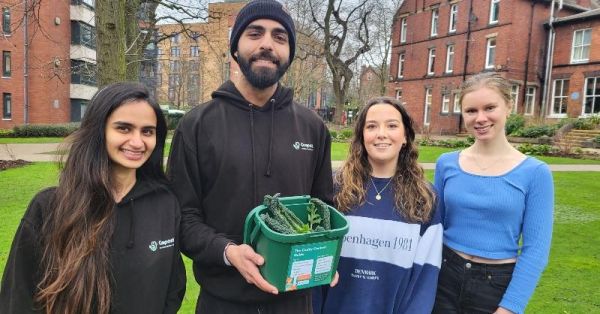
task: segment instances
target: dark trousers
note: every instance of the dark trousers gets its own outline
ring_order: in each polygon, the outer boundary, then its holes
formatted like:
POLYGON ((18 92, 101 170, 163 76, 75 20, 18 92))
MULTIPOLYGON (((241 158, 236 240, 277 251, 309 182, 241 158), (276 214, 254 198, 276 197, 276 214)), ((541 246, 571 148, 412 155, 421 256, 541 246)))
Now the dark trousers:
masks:
POLYGON ((297 293, 291 297, 288 295, 280 295, 274 302, 258 304, 237 303, 221 299, 205 292, 200 292, 196 309, 196 314, 285 314, 312 314, 312 295, 308 289, 305 293, 297 293))
POLYGON ((476 263, 463 258, 444 245, 442 264, 439 276, 435 304, 432 313, 438 314, 449 314, 456 313, 460 314, 483 313, 492 313, 496 311, 510 281, 512 276, 515 263, 501 264, 490 264, 476 263))

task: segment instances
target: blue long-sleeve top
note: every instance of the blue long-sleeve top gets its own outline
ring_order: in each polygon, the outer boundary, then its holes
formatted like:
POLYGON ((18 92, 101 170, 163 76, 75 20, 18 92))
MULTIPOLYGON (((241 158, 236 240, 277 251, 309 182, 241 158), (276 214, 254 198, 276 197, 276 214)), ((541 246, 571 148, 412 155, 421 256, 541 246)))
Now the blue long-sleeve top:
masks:
MULTIPOLYGON (((314 313, 357 313, 400 314, 408 313, 415 314, 430 314, 434 304, 438 276, 441 262, 442 238, 443 229, 440 223, 439 211, 435 210, 432 219, 426 224, 408 223, 395 209, 392 189, 389 187, 381 193, 382 199, 377 201, 375 189, 369 181, 365 204, 355 208, 345 216, 349 222, 349 232, 344 237, 340 260, 338 264, 339 284, 333 288, 322 286, 314 289, 313 299, 314 313)), ((389 179, 372 178, 379 191, 383 189, 389 179)))
POLYGON ((504 259, 517 257, 516 265, 509 285, 499 305, 516 313, 523 313, 528 302, 547 263, 550 247, 553 221, 554 191, 552 175, 546 164, 532 157, 527 158, 505 174, 496 176, 485 176, 472 174, 461 170, 458 160, 460 152, 452 152, 441 155, 436 163, 435 178, 435 185, 438 192, 442 210, 442 220, 444 227, 444 245, 464 253, 490 259, 504 259))

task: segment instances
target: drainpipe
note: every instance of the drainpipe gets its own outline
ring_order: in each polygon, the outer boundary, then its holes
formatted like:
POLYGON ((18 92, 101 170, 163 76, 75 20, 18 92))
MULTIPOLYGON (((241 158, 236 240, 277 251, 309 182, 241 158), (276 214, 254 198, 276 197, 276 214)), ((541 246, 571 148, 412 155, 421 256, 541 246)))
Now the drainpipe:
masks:
POLYGON ((29 82, 28 78, 29 74, 28 67, 29 49, 28 26, 28 17, 29 13, 28 9, 28 0, 24 0, 24 5, 24 50, 24 105, 23 103, 24 108, 23 121, 26 126, 29 122, 29 96, 28 98, 29 90, 29 82))
POLYGON ((544 91, 542 105, 540 113, 540 117, 544 117, 547 113, 548 104, 547 104, 550 98, 550 90, 549 86, 551 83, 551 73, 553 61, 553 54, 555 37, 555 33, 553 25, 554 17, 555 0, 552 0, 551 5, 550 17, 548 22, 549 26, 547 55, 546 58, 546 65, 544 83, 544 91))
MULTIPOLYGON (((467 32, 467 38, 466 42, 464 62, 463 67, 462 79, 463 83, 466 79, 467 73, 467 67, 469 59, 469 46, 471 39, 471 30, 473 18, 473 0, 471 0, 469 4, 469 14, 467 32)), ((462 124, 463 122, 462 118, 462 114, 459 114, 459 116, 457 128, 459 133, 460 133, 462 124)))
MULTIPOLYGON (((524 87, 520 98, 523 105, 526 103, 525 100, 526 91, 528 87, 527 88, 528 75, 529 65, 529 61, 531 46, 532 40, 531 42, 532 33, 533 21, 535 1, 531 1, 530 21, 528 33, 528 44, 527 48, 525 64, 524 79, 524 87)), ((523 114, 525 114, 525 107, 524 109, 522 105, 523 110, 523 114)), ((517 104, 513 105, 517 106, 517 104)))

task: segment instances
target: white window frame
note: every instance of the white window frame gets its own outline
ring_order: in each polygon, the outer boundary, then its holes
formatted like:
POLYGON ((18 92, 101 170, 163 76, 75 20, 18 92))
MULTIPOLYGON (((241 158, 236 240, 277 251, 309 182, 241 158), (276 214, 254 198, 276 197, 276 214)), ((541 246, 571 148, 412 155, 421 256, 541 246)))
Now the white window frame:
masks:
POLYGON ((435 55, 436 49, 434 48, 429 48, 428 54, 428 58, 427 75, 434 75, 435 73, 435 60, 436 56, 435 55))
MULTIPOLYGON (((557 79, 553 81, 552 96, 552 100, 550 108, 551 111, 550 116, 553 117, 567 117, 566 110, 567 110, 569 93, 568 89, 565 91, 563 91, 565 83, 566 81, 569 85, 571 80, 567 79, 557 79), (565 113, 559 112, 555 112, 555 104, 557 99, 563 100, 565 100, 564 107, 565 105, 565 113), (560 89, 561 93, 557 95, 557 83, 561 83, 560 89)), ((561 106, 561 112, 562 110, 562 104, 561 106)))
POLYGON ((200 55, 200 51, 199 46, 190 46, 190 56, 193 57, 198 57, 200 55))
POLYGON ((402 98, 402 91, 401 89, 397 89, 395 92, 395 98, 398 100, 402 98))
POLYGON ((403 78, 403 74, 405 59, 405 53, 400 53, 398 59, 398 67, 397 78, 403 78))
POLYGON ((433 37, 438 35, 439 15, 439 9, 437 8, 435 8, 430 11, 432 12, 431 19, 431 25, 430 36, 433 37))
POLYGON ((598 115, 600 113, 593 113, 593 109, 600 107, 600 94, 595 94, 595 91, 598 89, 598 85, 600 85, 600 76, 596 77, 586 77, 584 87, 584 95, 582 105, 582 116, 598 115), (586 106, 585 106, 588 98, 591 98, 592 103, 592 112, 585 112, 586 106), (588 88, 588 84, 590 80, 593 80, 594 84, 591 89, 592 93, 590 96, 587 92, 590 88, 588 88))
POLYGON ((442 97, 442 105, 441 112, 444 113, 449 113, 450 102, 450 98, 448 94, 443 94, 442 97))
POLYGON ((535 103, 536 87, 534 86, 527 86, 525 97, 525 105, 524 114, 527 115, 534 115, 535 107, 535 103))
POLYGON ((494 58, 495 60, 496 50, 496 45, 497 45, 496 41, 496 37, 491 37, 487 39, 486 48, 485 69, 494 69, 495 65, 494 58))
POLYGON ((407 17, 403 17, 401 20, 401 34, 400 41, 401 43, 405 43, 407 39, 407 17))
POLYGON ((426 88, 425 93, 424 112, 424 118, 423 122, 425 126, 431 125, 430 124, 429 113, 430 113, 432 102, 432 89, 430 88, 426 88))
POLYGON ((571 63, 584 63, 589 61, 589 54, 590 54, 592 30, 590 28, 586 29, 574 30, 572 41, 571 58, 571 63), (576 41, 578 34, 581 34, 581 41, 576 41), (585 42, 586 34, 587 32, 589 41, 587 43, 585 42))
POLYGON ((447 48, 446 57, 446 61, 445 72, 448 73, 452 73, 453 71, 453 67, 455 50, 455 46, 453 45, 448 45, 447 48))
POLYGON ((500 0, 490 0, 490 9, 489 20, 489 24, 497 24, 499 20, 499 10, 500 0), (493 19, 494 17, 495 15, 495 20, 493 19))
POLYGON ((453 113, 457 113, 459 114, 461 113, 460 100, 460 93, 458 92, 457 91, 454 95, 453 112, 453 113))
POLYGON ((457 4, 453 4, 450 8, 449 28, 449 33, 456 32, 457 22, 458 6, 457 4))
POLYGON ((510 91, 511 97, 513 102, 512 113, 517 113, 517 107, 519 96, 520 89, 520 85, 518 84, 513 84, 511 87, 511 93, 510 91))

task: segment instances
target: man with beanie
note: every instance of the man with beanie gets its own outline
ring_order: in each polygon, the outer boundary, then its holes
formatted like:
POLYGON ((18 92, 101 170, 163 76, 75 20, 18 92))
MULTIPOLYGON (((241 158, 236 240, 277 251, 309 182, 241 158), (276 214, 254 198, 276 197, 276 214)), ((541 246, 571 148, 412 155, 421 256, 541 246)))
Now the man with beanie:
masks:
MULTIPOLYGON (((232 58, 239 64, 242 74, 239 79, 226 82, 212 93, 212 100, 193 109, 181 120, 173 138, 168 170, 173 190, 178 197, 182 211, 181 238, 182 252, 193 260, 194 276, 202 288, 195 313, 311 313, 311 294, 308 290, 280 293, 260 275, 259 266, 265 263, 264 258, 243 242, 244 221, 250 210, 261 204, 265 195, 279 193, 283 196, 298 195, 310 195, 331 203, 333 191, 330 154, 330 136, 322 120, 311 110, 294 102, 292 91, 278 83, 294 58, 296 37, 293 20, 281 4, 273 0, 256 0, 248 3, 239 13, 231 31, 230 50, 232 58)), ((267 263, 287 263, 287 260, 276 261, 271 260, 267 263)))

